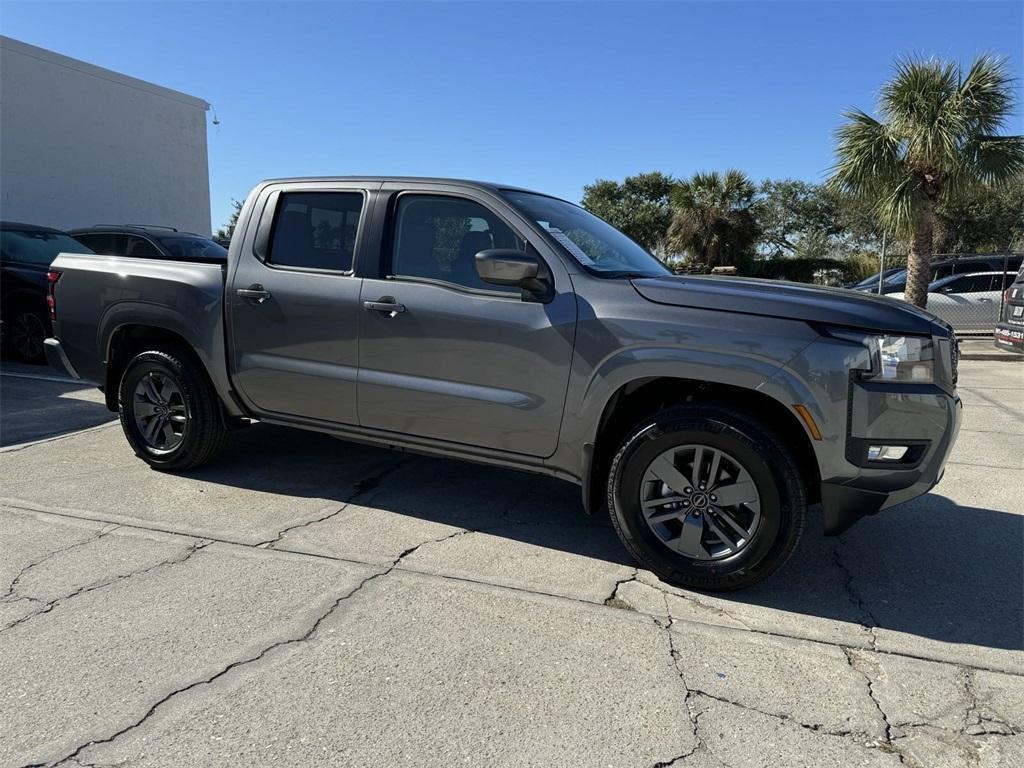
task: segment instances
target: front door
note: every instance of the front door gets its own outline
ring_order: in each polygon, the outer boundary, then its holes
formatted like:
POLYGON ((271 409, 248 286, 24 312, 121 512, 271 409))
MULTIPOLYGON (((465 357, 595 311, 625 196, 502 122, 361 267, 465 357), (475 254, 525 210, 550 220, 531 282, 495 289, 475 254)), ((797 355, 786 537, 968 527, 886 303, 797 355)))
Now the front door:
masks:
POLYGON ((555 293, 547 304, 523 296, 521 290, 484 284, 476 274, 474 254, 489 248, 530 249, 526 239, 489 205, 468 196, 403 192, 391 201, 385 241, 385 278, 363 281, 361 300, 358 405, 361 426, 534 456, 549 456, 556 448, 574 343, 576 302, 569 279, 560 264, 546 265, 555 293))
POLYGON ((242 244, 253 252, 241 253, 227 292, 231 324, 234 379, 241 396, 256 413, 356 424, 357 331, 360 281, 353 273, 353 261, 367 208, 368 190, 333 183, 329 192, 321 185, 315 192, 289 187, 270 194, 259 226, 269 228, 265 254, 255 252, 248 238, 242 244))

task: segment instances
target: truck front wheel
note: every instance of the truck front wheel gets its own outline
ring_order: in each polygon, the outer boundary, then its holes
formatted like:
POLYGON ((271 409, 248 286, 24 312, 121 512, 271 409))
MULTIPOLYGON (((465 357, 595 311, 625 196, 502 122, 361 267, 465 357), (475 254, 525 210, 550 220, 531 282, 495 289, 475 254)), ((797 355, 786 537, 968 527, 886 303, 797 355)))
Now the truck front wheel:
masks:
POLYGON ((199 465, 214 457, 223 448, 227 433, 219 412, 217 397, 199 362, 185 350, 172 347, 164 350, 155 349, 141 352, 129 361, 122 376, 119 389, 119 415, 124 432, 136 455, 157 469, 168 471, 183 471, 199 465))
POLYGON ((804 524, 806 500, 799 470, 785 444, 747 415, 727 406, 700 404, 668 409, 640 423, 626 438, 613 459, 608 480, 608 505, 615 528, 628 550, 641 564, 671 584, 707 590, 728 590, 746 587, 768 576, 788 559, 796 545, 804 524))

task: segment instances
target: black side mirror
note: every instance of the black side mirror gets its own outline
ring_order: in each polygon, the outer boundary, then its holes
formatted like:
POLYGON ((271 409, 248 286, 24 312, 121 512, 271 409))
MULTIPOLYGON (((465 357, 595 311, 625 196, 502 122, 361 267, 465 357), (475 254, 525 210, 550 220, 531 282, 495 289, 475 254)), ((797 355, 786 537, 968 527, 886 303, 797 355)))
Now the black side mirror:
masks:
POLYGON ((548 283, 539 277, 540 263, 537 257, 522 251, 511 249, 496 249, 481 250, 474 256, 477 273, 481 280, 489 284, 507 286, 516 286, 532 293, 542 293, 547 291, 548 283))

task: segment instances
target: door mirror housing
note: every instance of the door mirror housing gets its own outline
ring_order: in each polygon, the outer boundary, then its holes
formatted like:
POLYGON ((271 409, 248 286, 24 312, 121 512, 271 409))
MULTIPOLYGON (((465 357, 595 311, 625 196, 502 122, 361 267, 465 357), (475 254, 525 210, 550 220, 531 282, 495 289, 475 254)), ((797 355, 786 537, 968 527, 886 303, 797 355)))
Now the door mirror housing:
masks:
POLYGON ((495 285, 520 287, 526 293, 540 296, 549 294, 550 282, 541 276, 541 263, 538 257, 520 250, 495 248, 481 251, 474 256, 477 273, 482 281, 495 285))

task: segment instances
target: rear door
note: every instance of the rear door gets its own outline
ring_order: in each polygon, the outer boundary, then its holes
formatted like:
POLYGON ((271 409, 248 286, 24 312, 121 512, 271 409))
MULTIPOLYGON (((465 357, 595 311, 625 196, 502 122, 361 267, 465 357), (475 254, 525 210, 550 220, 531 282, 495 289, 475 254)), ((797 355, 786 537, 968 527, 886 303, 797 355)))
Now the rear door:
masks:
POLYGON ((476 274, 474 254, 489 248, 512 248, 542 253, 529 242, 531 229, 505 203, 480 191, 463 188, 387 184, 377 206, 387 206, 381 274, 364 279, 362 294, 358 396, 360 423, 364 427, 533 456, 549 456, 556 448, 573 350, 577 307, 569 276, 560 262, 551 258, 545 268, 554 285, 554 294, 548 304, 529 299, 517 288, 503 288, 483 283, 476 274), (381 301, 397 307, 393 312, 381 307, 381 301))
POLYGON ((360 282, 352 270, 368 216, 373 185, 353 181, 315 184, 287 183, 266 188, 254 205, 253 221, 243 240, 226 293, 232 343, 231 350, 235 384, 246 405, 258 414, 355 425, 356 413, 357 332, 360 282))

